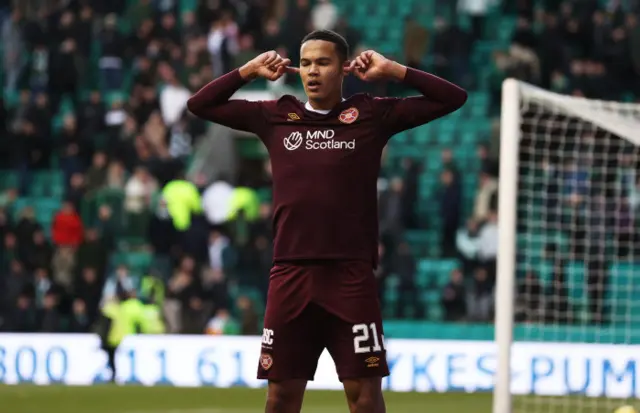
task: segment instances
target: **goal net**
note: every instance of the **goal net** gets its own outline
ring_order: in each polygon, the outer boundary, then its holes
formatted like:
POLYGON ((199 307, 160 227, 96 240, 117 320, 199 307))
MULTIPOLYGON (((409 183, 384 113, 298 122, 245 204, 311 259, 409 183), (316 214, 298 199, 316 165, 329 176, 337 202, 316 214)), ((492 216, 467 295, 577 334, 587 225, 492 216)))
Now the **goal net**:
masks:
POLYGON ((496 310, 497 369, 494 396, 494 413, 605 413, 624 405, 639 407, 640 387, 640 245, 636 224, 640 219, 640 104, 602 101, 559 95, 510 79, 503 84, 501 128, 501 161, 499 209, 499 247, 496 310))

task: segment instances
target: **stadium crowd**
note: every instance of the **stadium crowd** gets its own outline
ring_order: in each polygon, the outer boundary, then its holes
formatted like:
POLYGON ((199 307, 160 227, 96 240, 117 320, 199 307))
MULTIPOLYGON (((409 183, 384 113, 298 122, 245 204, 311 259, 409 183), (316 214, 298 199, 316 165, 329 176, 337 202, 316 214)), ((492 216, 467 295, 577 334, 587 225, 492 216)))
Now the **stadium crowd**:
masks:
MULTIPOLYGON (((101 304, 115 296, 137 297, 163 309, 167 332, 176 333, 258 333, 260 306, 265 297, 271 263, 270 204, 257 194, 270 186, 267 166, 250 186, 219 177, 211 183, 196 176, 190 182, 184 177, 198 140, 207 135, 207 126, 185 111, 188 97, 211 79, 226 72, 264 50, 275 49, 297 61, 298 42, 309 29, 328 28, 342 33, 355 49, 366 46, 331 1, 201 0, 195 10, 183 11, 182 1, 4 0, 0 2, 4 95, 0 101, 0 166, 15 171, 18 179, 0 195, 0 331, 90 332, 101 304), (17 202, 31 195, 41 172, 57 168, 63 174, 62 204, 50 222, 38 222, 35 205, 17 202), (117 258, 119 250, 151 252, 153 261, 139 270, 117 258), (260 293, 255 298, 232 292, 249 286, 260 293)), ((608 9, 598 8, 596 1, 545 1, 545 12, 535 9, 533 0, 505 2, 504 9, 520 16, 509 50, 495 54, 492 113, 497 116, 501 80, 510 75, 560 92, 589 97, 617 99, 630 90, 640 96, 640 27, 637 23, 638 2, 610 1, 608 9)), ((497 162, 486 145, 476 149, 482 165, 472 216, 462 217, 461 176, 451 150, 443 150, 439 205, 443 220, 441 254, 463 262, 441 294, 445 320, 490 320, 492 311, 497 238, 497 162)), ((391 273, 399 275, 400 289, 416 308, 415 318, 427 317, 415 288, 416 258, 403 238, 404 231, 428 226, 428 217, 417 216, 421 161, 403 160, 401 175, 380 178, 381 264, 376 271, 382 293, 385 278, 391 273)), ((444 18, 437 18, 430 47, 433 59, 432 71, 470 88, 479 80, 470 68, 469 53, 484 33, 484 16, 493 2, 486 0, 460 0, 454 13, 469 13, 473 23, 469 31, 444 18)), ((423 56, 416 56, 413 35, 423 29, 412 24, 404 45, 407 61, 414 66, 425 66, 423 56)), ((346 85, 348 92, 384 93, 356 82, 346 85)), ((445 11, 455 1, 441 1, 437 4, 445 11)), ((44 193, 54 197, 55 188, 44 188, 44 193)), ((404 317, 399 308, 390 316, 404 317)))

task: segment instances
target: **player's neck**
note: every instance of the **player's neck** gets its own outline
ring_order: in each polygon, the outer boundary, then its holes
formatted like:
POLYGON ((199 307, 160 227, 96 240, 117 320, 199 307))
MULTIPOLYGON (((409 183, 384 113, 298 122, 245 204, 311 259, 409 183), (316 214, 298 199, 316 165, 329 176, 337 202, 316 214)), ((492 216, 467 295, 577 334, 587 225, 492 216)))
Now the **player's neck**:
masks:
POLYGON ((341 95, 337 95, 337 96, 320 100, 309 99, 308 102, 311 107, 316 110, 331 110, 340 103, 343 99, 341 95))

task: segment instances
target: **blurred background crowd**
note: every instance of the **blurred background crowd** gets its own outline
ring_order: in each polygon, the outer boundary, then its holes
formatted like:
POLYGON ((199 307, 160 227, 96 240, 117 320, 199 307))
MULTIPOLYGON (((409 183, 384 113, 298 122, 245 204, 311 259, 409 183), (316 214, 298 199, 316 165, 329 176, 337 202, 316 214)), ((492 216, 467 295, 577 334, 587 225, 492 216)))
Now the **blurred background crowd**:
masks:
MULTIPOLYGON (((385 318, 488 322, 492 317, 497 252, 498 132, 501 81, 512 76, 557 92, 597 99, 633 101, 640 95, 640 1, 628 0, 504 0, 361 1, 315 0, 0 0, 1 55, 0 145, 0 331, 39 332, 90 332, 102 304, 115 297, 135 299, 162 311, 164 330, 171 333, 258 334, 271 264, 270 166, 257 141, 205 123, 188 114, 185 101, 201 86, 266 50, 274 49, 296 61, 299 57, 299 40, 311 29, 333 29, 346 37, 355 53, 369 47, 404 63, 444 77, 470 90, 469 104, 446 120, 396 137, 385 155, 379 185, 382 263, 376 271, 385 318)), ((345 84, 345 95, 360 92, 400 95, 414 93, 396 84, 364 84, 350 77, 345 84)), ((255 82, 248 93, 301 93, 298 80, 291 76, 273 86, 255 82)), ((568 184, 555 190, 581 195, 582 187, 568 184)), ((559 178, 575 182, 575 169, 559 178)), ((631 246, 634 237, 627 234, 624 242, 631 246)))

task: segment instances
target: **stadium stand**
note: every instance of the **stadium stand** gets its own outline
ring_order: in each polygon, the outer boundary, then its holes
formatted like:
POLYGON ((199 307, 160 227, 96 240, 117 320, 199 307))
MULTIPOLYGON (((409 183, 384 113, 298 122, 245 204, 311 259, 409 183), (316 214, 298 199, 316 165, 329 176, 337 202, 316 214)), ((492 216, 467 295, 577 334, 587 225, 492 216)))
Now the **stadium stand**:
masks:
MULTIPOLYGON (((264 50, 279 48, 295 59, 298 40, 309 27, 337 29, 359 50, 369 48, 450 79, 471 91, 466 106, 446 118, 396 136, 388 147, 379 184, 383 260, 377 272, 389 337, 471 338, 490 339, 497 242, 496 234, 498 126, 500 83, 508 75, 556 91, 580 96, 635 101, 640 94, 640 27, 637 23, 638 5, 609 7, 606 1, 563 2, 558 8, 553 1, 483 2, 475 9, 470 2, 441 0, 321 1, 132 1, 17 1, 0 10, 3 93, 0 108, 0 234, 3 240, 0 249, 0 331, 88 331, 101 301, 118 289, 135 289, 147 299, 149 279, 161 280, 167 327, 173 333, 211 333, 211 321, 239 320, 243 334, 257 334, 270 263, 268 167, 263 167, 264 152, 245 139, 237 137, 238 171, 231 183, 202 173, 198 168, 217 132, 185 112, 186 97, 209 80, 264 50), (203 207, 179 212, 176 219, 171 188, 177 184, 190 189, 203 207), (389 203, 399 203, 402 214, 387 214, 389 203), (448 323, 478 322, 466 330, 448 323)), ((345 85, 349 92, 408 94, 396 85, 384 85, 384 91, 354 82, 345 85)), ((543 279, 552 275, 542 255, 538 272, 543 279)), ((569 263, 571 277, 585 277, 575 263, 569 263)), ((570 291, 571 299, 586 301, 584 291, 570 291)), ((567 235, 559 233, 556 248, 564 248, 567 235)), ((288 87, 297 88, 296 79, 287 79, 288 87)), ((263 92, 268 85, 258 83, 254 88, 263 92)))

